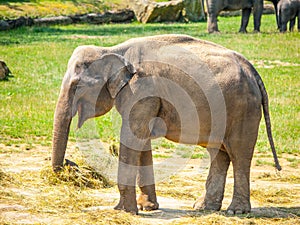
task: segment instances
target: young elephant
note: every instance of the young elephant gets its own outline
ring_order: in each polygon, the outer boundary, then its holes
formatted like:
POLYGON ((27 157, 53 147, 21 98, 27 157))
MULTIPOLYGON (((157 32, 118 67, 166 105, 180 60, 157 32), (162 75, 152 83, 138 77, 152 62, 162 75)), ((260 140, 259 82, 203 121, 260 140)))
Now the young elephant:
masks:
POLYGON ((278 4, 278 10, 277 12, 279 20, 279 24, 280 32, 286 32, 287 30, 287 23, 290 22, 289 29, 291 31, 293 31, 294 25, 295 25, 296 17, 298 17, 298 30, 300 33, 300 0, 280 0, 278 4))
POLYGON ((138 212, 137 203, 142 209, 149 210, 157 209, 158 205, 156 197, 151 146, 151 138, 163 137, 176 142, 199 145, 207 148, 211 157, 211 164, 206 185, 206 194, 203 202, 197 202, 194 208, 203 209, 220 210, 222 202, 227 171, 232 161, 234 173, 234 192, 232 201, 228 209, 229 213, 247 213, 251 209, 249 184, 250 166, 257 137, 261 116, 261 107, 263 109, 268 136, 277 168, 280 170, 272 138, 268 104, 268 96, 261 78, 256 70, 242 55, 215 44, 182 35, 161 35, 132 39, 116 46, 110 47, 82 46, 76 49, 69 61, 68 68, 63 80, 55 113, 54 124, 52 165, 55 172, 62 167, 72 118, 78 113, 78 128, 88 119, 106 114, 114 105, 122 117, 118 175, 118 186, 120 193, 120 203, 114 208, 134 213, 138 212), (141 190, 141 194, 136 201, 136 182, 141 190))

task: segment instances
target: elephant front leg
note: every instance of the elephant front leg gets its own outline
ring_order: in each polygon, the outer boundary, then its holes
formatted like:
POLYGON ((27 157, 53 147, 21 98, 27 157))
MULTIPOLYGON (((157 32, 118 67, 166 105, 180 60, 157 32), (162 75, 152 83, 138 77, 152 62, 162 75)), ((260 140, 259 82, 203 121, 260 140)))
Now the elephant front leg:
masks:
POLYGON ((211 14, 209 14, 208 17, 207 28, 209 33, 218 33, 219 31, 217 21, 217 15, 211 14))
POLYGON ((159 205, 157 201, 155 186, 154 174, 153 167, 152 152, 151 150, 149 151, 143 151, 141 154, 141 161, 140 159, 141 164, 139 168, 137 181, 139 188, 140 186, 141 193, 137 199, 137 203, 140 209, 143 210, 149 211, 158 209, 159 205))
POLYGON ((151 184, 153 185, 149 185, 141 187, 140 186, 141 193, 138 198, 137 201, 137 203, 139 207, 141 210, 150 211, 155 210, 159 208, 159 204, 157 201, 155 188, 155 184, 151 184))
POLYGON ((121 210, 132 213, 133 214, 137 214, 138 212, 136 197, 136 191, 135 187, 136 183, 136 179, 138 172, 139 162, 141 151, 132 150, 121 143, 120 146, 119 158, 118 175, 118 186, 120 194, 120 200, 118 204, 114 209, 121 210))
POLYGON ((139 214, 138 213, 138 210, 136 202, 136 191, 135 186, 124 185, 118 184, 118 188, 120 193, 120 198, 119 203, 113 208, 116 210, 123 210, 127 212, 129 212, 135 215, 139 214))
POLYGON ((206 183, 206 192, 204 200, 200 199, 196 201, 194 205, 194 209, 217 210, 221 210, 222 202, 224 194, 224 190, 226 179, 227 171, 230 163, 230 159, 227 153, 222 151, 218 149, 208 149, 210 155, 211 161, 211 165, 209 170, 209 174, 206 183))

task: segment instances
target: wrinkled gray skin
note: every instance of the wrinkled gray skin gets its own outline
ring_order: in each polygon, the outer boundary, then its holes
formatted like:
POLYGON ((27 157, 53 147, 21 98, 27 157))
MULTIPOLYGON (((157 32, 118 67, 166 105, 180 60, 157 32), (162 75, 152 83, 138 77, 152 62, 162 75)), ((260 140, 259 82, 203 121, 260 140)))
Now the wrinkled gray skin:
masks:
MULTIPOLYGON (((252 7, 253 8, 254 22, 254 32, 260 32, 261 18, 263 12, 263 8, 264 0, 206 0, 208 16, 207 28, 209 33, 219 32, 218 26, 217 19, 219 13, 224 10, 229 11, 233 11, 242 9, 242 15, 241 24, 239 32, 245 33, 248 31, 246 30, 251 12, 252 7)), ((278 0, 270 0, 274 5, 276 11, 278 0)), ((277 25, 278 24, 278 20, 276 16, 277 25)))
POLYGON ((158 208, 155 190, 151 145, 151 139, 156 137, 163 136, 172 141, 199 145, 207 148, 211 157, 211 164, 206 185, 206 194, 203 201, 197 201, 194 206, 197 209, 220 210, 224 193, 224 188, 227 171, 231 161, 233 165, 234 175, 234 190, 232 202, 228 208, 228 213, 247 213, 251 210, 250 202, 249 179, 251 161, 257 137, 262 107, 264 113, 269 140, 272 148, 277 168, 280 169, 277 159, 271 133, 267 94, 261 78, 255 69, 244 57, 237 53, 212 43, 181 35, 163 35, 133 39, 112 47, 81 46, 75 50, 68 64, 68 69, 64 77, 55 113, 54 124, 52 164, 54 171, 62 169, 71 120, 78 112, 78 128, 88 119, 106 114, 114 105, 122 117, 121 139, 119 158, 118 185, 120 193, 120 203, 114 208, 134 213, 138 212, 137 204, 143 210, 153 210, 158 208), (136 201, 136 181, 141 190, 141 194, 136 201))
POLYGON ((287 23, 290 22, 289 29, 289 31, 293 31, 294 25, 295 25, 296 17, 298 17, 298 26, 297 26, 299 33, 300 31, 300 0, 280 0, 278 4, 278 10, 277 12, 279 20, 279 24, 280 32, 286 32, 287 30, 287 23))

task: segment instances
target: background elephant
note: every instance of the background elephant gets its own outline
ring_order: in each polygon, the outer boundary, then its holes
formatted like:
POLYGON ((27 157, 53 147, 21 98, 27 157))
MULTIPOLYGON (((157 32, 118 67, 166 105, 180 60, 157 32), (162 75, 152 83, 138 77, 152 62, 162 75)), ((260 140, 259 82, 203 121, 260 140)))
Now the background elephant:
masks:
POLYGON ((276 154, 272 137, 268 107, 268 99, 266 91, 260 76, 251 64, 241 55, 218 45, 183 35, 161 35, 156 36, 132 39, 116 46, 110 47, 80 46, 76 49, 69 61, 68 68, 63 80, 54 119, 52 166, 55 172, 62 167, 72 118, 78 113, 78 127, 80 128, 87 119, 105 114, 114 106, 122 117, 118 177, 118 186, 120 193, 120 202, 115 208, 134 213, 138 212, 137 204, 142 209, 148 210, 157 209, 158 205, 156 198, 151 146, 151 139, 163 136, 172 141, 190 144, 196 144, 207 148, 211 158, 211 164, 206 185, 206 194, 203 202, 196 202, 195 208, 220 210, 222 202, 227 170, 232 161, 234 172, 234 192, 232 201, 228 209, 229 213, 245 213, 251 211, 249 183, 250 166, 261 117, 261 106, 264 113, 268 135, 277 168, 280 169, 276 154), (135 188, 136 182, 142 191, 137 201, 135 188))
MULTIPOLYGON (((264 0, 230 0, 232 1, 224 0, 206 0, 207 9, 208 15, 208 32, 211 33, 215 32, 219 32, 217 21, 218 14, 224 10, 233 11, 242 9, 242 15, 241 24, 239 32, 247 32, 246 30, 251 12, 253 6, 254 24, 254 31, 260 32, 261 18, 263 11, 264 0)), ((276 12, 278 0, 270 0, 273 4, 276 12)), ((278 24, 278 20, 276 15, 277 26, 278 24)))
POLYGON ((280 0, 278 4, 278 10, 277 12, 279 20, 279 24, 280 32, 286 32, 287 30, 287 24, 290 20, 290 23, 289 30, 292 31, 294 27, 295 23, 296 17, 298 17, 298 31, 300 31, 300 0, 280 0))

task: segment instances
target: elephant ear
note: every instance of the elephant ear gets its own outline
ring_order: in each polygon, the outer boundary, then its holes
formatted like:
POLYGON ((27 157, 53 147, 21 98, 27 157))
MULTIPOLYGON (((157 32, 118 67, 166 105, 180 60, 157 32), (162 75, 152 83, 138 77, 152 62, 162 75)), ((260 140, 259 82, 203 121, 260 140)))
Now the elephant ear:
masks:
POLYGON ((136 71, 132 64, 126 60, 123 56, 116 54, 112 53, 110 54, 106 54, 102 56, 100 60, 104 63, 104 67, 105 73, 109 75, 107 83, 108 85, 108 90, 112 98, 115 98, 121 89, 126 85, 136 72, 136 71))

